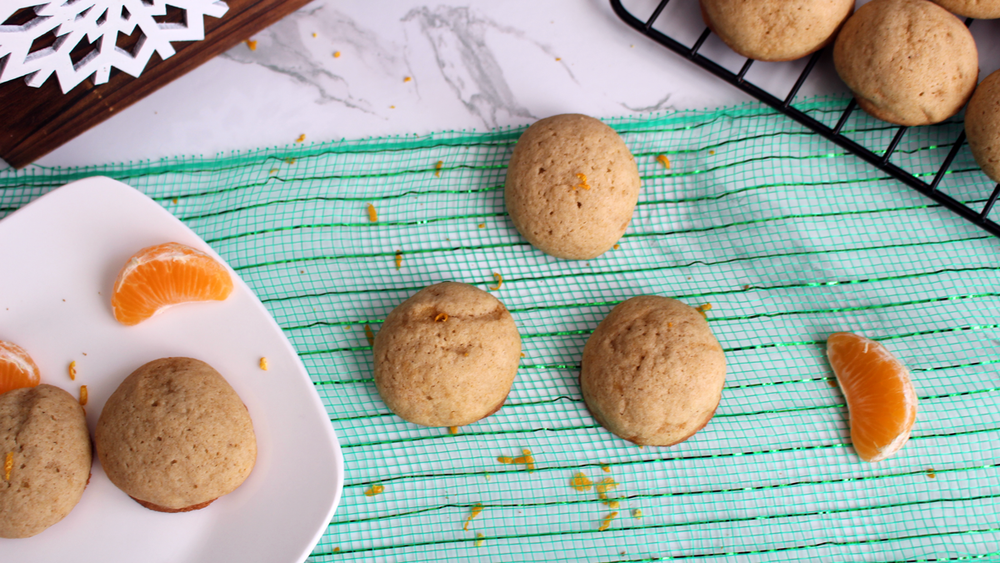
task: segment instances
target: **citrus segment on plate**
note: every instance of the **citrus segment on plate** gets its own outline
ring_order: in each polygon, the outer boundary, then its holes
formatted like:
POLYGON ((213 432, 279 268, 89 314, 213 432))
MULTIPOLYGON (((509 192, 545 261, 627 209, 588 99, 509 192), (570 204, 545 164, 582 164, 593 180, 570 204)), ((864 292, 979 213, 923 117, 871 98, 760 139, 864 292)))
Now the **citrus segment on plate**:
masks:
POLYGON ((30 356, 23 348, 11 342, 0 341, 0 394, 19 388, 38 386, 40 379, 39 369, 30 356))
POLYGON ((115 282, 112 303, 115 318, 124 325, 135 325, 173 305, 198 301, 225 300, 233 290, 233 281, 228 271, 222 264, 203 252, 178 243, 166 243, 142 249, 131 257, 120 272, 115 282))
POLYGON ((917 397, 911 382, 907 368, 879 343, 852 333, 835 333, 827 339, 827 355, 847 402, 850 416, 851 437, 855 450, 864 461, 875 462, 884 460, 900 449, 908 439, 916 417, 917 397))

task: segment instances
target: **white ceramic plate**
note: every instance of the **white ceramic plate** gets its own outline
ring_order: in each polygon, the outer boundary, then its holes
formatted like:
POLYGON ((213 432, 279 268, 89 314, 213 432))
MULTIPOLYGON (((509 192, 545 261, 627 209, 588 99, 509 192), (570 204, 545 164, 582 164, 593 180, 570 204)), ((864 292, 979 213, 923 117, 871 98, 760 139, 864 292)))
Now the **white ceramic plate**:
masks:
POLYGON ((179 305, 132 328, 115 321, 110 306, 111 289, 118 271, 131 255, 143 247, 170 241, 187 244, 220 259, 200 238, 155 202, 123 183, 100 177, 75 182, 42 197, 0 221, 0 338, 23 346, 40 367, 42 380, 78 396, 80 384, 88 385, 87 421, 92 433, 106 399, 126 376, 144 363, 161 357, 186 356, 206 361, 226 377, 249 409, 257 436, 258 456, 254 471, 240 488, 200 511, 181 514, 156 513, 140 506, 109 482, 95 457, 91 481, 78 505, 65 519, 31 539, 0 539, 0 560, 10 562, 125 562, 216 563, 228 561, 278 563, 304 561, 326 528, 339 501, 343 482, 343 458, 329 418, 298 356, 262 304, 237 276, 234 291, 226 301, 179 305), (68 363, 76 360, 77 381, 69 380, 68 363), (259 369, 259 358, 268 357, 269 371, 259 369))

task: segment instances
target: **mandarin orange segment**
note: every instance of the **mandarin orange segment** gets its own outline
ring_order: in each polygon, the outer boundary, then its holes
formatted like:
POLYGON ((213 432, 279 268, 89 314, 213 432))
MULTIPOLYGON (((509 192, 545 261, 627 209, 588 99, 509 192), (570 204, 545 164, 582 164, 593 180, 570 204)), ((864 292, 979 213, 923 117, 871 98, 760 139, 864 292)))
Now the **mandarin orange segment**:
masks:
POLYGON ((23 348, 11 342, 0 341, 0 394, 19 388, 38 386, 40 379, 39 369, 30 356, 23 348))
POLYGON ((827 339, 827 355, 848 405, 850 419, 851 437, 855 450, 864 461, 873 462, 882 461, 900 449, 908 439, 916 417, 917 407, 917 397, 911 382, 907 368, 879 343, 852 333, 835 333, 827 339))
POLYGON ((178 243, 166 243, 143 249, 131 257, 117 277, 112 298, 112 307, 116 319, 124 325, 135 325, 173 305, 199 301, 224 300, 232 293, 233 281, 227 269, 220 263, 201 251, 178 243))

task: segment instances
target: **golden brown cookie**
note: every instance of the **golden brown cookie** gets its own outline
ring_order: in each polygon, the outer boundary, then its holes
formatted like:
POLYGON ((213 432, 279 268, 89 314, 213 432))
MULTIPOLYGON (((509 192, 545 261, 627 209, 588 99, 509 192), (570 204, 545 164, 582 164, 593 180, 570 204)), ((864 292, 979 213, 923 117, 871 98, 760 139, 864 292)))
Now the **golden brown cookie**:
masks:
POLYGON ((965 116, 965 129, 970 148, 975 159, 985 173, 995 182, 1000 182, 1000 70, 989 75, 977 88, 969 103, 965 116))
POLYGON ((464 426, 499 411, 510 391, 520 359, 521 340, 512 317, 502 303, 490 294, 470 285, 453 282, 444 282, 424 288, 391 311, 374 341, 374 380, 380 396, 391 411, 409 422, 434 427, 464 426))
POLYGON ((580 260, 594 258, 609 250, 625 232, 638 199, 640 180, 637 166, 627 147, 614 130, 596 119, 581 114, 564 114, 543 119, 530 126, 518 140, 509 163, 505 187, 506 206, 514 226, 536 248, 555 257, 580 260))
POLYGON ((619 304, 598 326, 584 347, 580 380, 584 399, 589 410, 599 423, 614 434, 639 445, 668 446, 684 441, 706 425, 719 405, 726 369, 724 353, 705 320, 698 311, 676 300, 657 296, 637 296, 619 304))
POLYGON ((831 42, 840 26, 852 12, 855 0, 700 0, 703 18, 708 26, 733 50, 746 57, 762 61, 785 61, 797 59, 813 53, 831 42))
POLYGON ((91 443, 83 409, 77 400, 64 390, 42 383, 36 387, 16 389, 0 395, 0 538, 26 538, 36 535, 63 519, 79 502, 90 476, 92 461, 91 443))
POLYGON ((854 94, 860 107, 875 117, 892 123, 911 126, 938 123, 958 113, 972 94, 978 78, 978 55, 972 35, 960 20, 939 6, 926 0, 874 0, 859 9, 845 24, 835 43, 834 60, 837 72, 854 94))
POLYGON ((936 3, 955 14, 965 17, 969 17, 981 19, 993 19, 1000 18, 1000 0, 932 0, 936 3))
POLYGON ((102 412, 95 431, 96 450, 105 472, 115 485, 145 507, 164 512, 181 512, 201 508, 240 486, 249 475, 255 464, 257 451, 255 434, 247 408, 227 381, 208 364, 191 358, 164 358, 147 363, 128 376, 108 400, 102 412))

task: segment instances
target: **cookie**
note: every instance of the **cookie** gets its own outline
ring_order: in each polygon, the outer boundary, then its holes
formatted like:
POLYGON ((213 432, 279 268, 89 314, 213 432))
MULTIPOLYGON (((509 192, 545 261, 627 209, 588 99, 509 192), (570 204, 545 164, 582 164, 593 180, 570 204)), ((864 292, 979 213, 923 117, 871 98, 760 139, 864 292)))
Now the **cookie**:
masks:
POLYGON ((965 130, 970 148, 975 159, 984 172, 994 181, 1000 183, 1000 71, 995 71, 979 84, 969 103, 965 116, 965 130))
POLYGON ((381 398, 390 410, 407 421, 430 427, 464 426, 493 414, 502 406, 512 386, 520 359, 521 339, 512 317, 500 301, 487 292, 463 283, 445 282, 424 288, 391 311, 374 340, 374 381, 381 398))
POLYGON ((617 305, 595 330, 584 347, 580 380, 584 400, 593 417, 613 434, 639 445, 668 446, 684 441, 706 425, 712 417, 720 401, 726 368, 723 350, 711 332, 707 322, 697 310, 675 300, 657 296, 637 296, 617 305))
POLYGON ((97 455, 106 474, 117 487, 147 508, 164 512, 182 512, 203 508, 219 497, 231 492, 241 485, 254 467, 257 451, 255 434, 247 408, 223 376, 207 364, 195 359, 178 357, 155 360, 140 367, 125 379, 107 401, 99 419, 95 433, 97 455))
POLYGON ((631 219, 639 195, 640 179, 636 163, 625 144, 613 129, 593 118, 578 114, 564 114, 543 119, 530 126, 519 138, 509 163, 505 186, 505 202, 512 222, 521 235, 541 251, 559 258, 581 260, 594 258, 611 249, 624 233, 631 219))
POLYGON ((854 94, 860 107, 874 117, 896 124, 911 126, 938 123, 958 113, 972 94, 978 80, 978 55, 972 35, 960 20, 939 6, 926 0, 874 0, 859 9, 845 24, 835 43, 834 61, 837 72, 854 94))
POLYGON ((21 388, 0 395, 0 538, 26 538, 36 535, 63 519, 78 503, 89 480, 92 462, 91 442, 84 411, 78 401, 67 392, 51 385, 42 384, 35 387, 21 388))
POLYGON ((788 61, 804 57, 822 48, 832 41, 837 31, 853 10, 855 0, 699 0, 704 21, 729 47, 743 56, 760 61, 788 61))
POLYGON ((993 19, 1000 18, 1000 0, 931 0, 939 5, 959 16, 981 19, 993 19))

